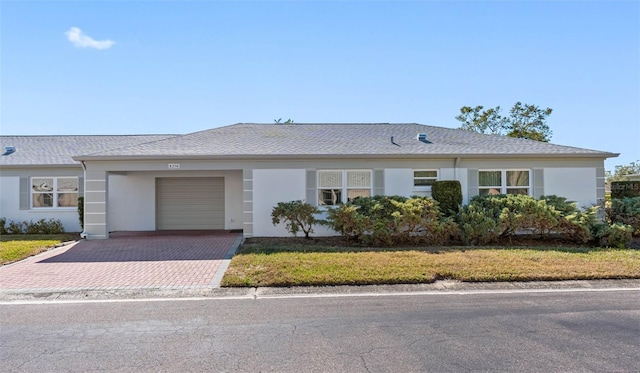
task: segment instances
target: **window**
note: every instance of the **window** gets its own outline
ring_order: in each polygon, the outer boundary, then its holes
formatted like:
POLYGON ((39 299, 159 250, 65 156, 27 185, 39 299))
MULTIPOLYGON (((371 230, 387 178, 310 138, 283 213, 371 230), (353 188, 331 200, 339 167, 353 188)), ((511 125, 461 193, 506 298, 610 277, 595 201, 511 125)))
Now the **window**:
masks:
POLYGON ((527 170, 490 170, 482 171, 479 171, 479 194, 482 195, 509 194, 520 194, 529 195, 531 190, 530 181, 530 172, 527 170))
POLYGON ((438 180, 438 170, 414 170, 413 174, 414 182, 414 189, 422 189, 426 190, 430 188, 433 183, 438 180))
POLYGON ((371 196, 372 180, 371 170, 328 170, 324 171, 318 171, 318 205, 335 205, 349 201, 357 197, 367 197, 371 196))
POLYGON ((31 180, 31 199, 33 208, 52 208, 77 207, 78 193, 78 188, 79 182, 77 177, 33 177, 31 180))

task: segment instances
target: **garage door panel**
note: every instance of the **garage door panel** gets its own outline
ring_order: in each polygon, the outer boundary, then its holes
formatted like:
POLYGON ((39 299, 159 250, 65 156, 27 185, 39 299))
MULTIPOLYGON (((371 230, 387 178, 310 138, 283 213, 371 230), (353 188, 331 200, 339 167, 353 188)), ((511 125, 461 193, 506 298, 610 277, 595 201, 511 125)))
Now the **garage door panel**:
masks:
POLYGON ((225 218, 224 203, 224 178, 157 178, 156 183, 156 225, 158 230, 186 230, 209 229, 224 229, 225 218))

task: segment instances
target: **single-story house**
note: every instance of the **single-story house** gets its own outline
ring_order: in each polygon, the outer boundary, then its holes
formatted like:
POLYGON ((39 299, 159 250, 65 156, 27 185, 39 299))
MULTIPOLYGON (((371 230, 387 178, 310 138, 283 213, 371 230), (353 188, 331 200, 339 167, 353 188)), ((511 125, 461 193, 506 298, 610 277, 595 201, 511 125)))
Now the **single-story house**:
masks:
POLYGON ((628 174, 623 176, 625 177, 627 181, 640 181, 640 174, 628 174))
MULTIPOLYGON (((477 194, 514 193, 538 196, 554 194, 566 197, 582 206, 589 206, 605 198, 605 179, 604 160, 619 154, 413 123, 401 124, 377 123, 361 124, 259 124, 241 123, 183 135, 105 136, 0 136, 1 145, 6 151, 0 158, 0 216, 14 220, 61 219, 68 231, 79 230, 75 199, 84 195, 84 233, 88 239, 105 239, 114 231, 193 230, 208 229, 242 230, 245 236, 288 236, 283 225, 273 226, 270 214, 277 202, 302 200, 321 207, 335 205, 359 196, 382 195, 430 195, 430 184, 436 180, 458 180, 462 184, 464 203, 477 194)), ((320 227, 315 235, 331 235, 335 233, 320 227)))

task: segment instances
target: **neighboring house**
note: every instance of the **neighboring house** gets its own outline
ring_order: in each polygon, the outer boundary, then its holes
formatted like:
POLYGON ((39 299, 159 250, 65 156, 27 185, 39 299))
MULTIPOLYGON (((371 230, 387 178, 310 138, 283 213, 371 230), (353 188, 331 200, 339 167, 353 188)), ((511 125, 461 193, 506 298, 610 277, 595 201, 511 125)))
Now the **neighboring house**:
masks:
POLYGON ((84 171, 80 162, 72 159, 72 155, 96 152, 169 138, 176 135, 143 135, 139 136, 0 136, 0 148, 4 153, 0 158, 0 216, 15 221, 36 221, 42 219, 60 219, 67 232, 80 232, 81 228, 79 223, 77 209, 77 197, 84 195, 84 171))
POLYGON ((640 181, 640 174, 628 174, 623 176, 625 177, 627 181, 640 181))
MULTIPOLYGON (((63 152, 58 153, 59 148, 44 144, 42 148, 65 159, 49 162, 33 153, 38 149, 30 144, 36 137, 0 137, 3 146, 15 146, 16 153, 1 157, 2 175, 2 215, 13 220, 24 216, 41 217, 45 209, 51 209, 50 217, 59 217, 75 208, 66 206, 72 199, 63 196, 76 185, 63 177, 77 178, 79 196, 84 182, 85 210, 85 233, 89 239, 107 238, 111 231, 134 231, 212 229, 242 230, 245 236, 288 236, 283 225, 272 226, 270 212, 278 202, 300 200, 322 207, 338 204, 359 196, 384 195, 430 195, 430 184, 436 180, 458 180, 462 184, 464 203, 477 194, 514 193, 536 196, 555 194, 588 206, 604 198, 604 160, 619 154, 418 124, 237 124, 179 136, 130 136, 140 142, 104 144, 94 149, 86 144, 100 137, 88 136, 41 137, 64 140, 63 152), (19 156, 24 160, 13 165, 10 159, 19 156)), ((335 233, 319 226, 315 235, 330 235, 335 233)), ((127 136, 112 136, 121 140, 127 136)))

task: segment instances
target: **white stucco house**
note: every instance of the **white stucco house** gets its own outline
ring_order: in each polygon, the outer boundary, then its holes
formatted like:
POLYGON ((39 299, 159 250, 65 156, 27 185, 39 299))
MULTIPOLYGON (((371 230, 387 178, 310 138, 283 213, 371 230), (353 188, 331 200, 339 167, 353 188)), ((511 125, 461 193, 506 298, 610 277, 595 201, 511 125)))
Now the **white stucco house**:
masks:
MULTIPOLYGON (((430 195, 430 182, 437 180, 459 180, 462 186, 465 204, 474 195, 492 193, 518 193, 536 196, 555 194, 588 206, 604 198, 605 177, 604 160, 619 154, 412 123, 402 124, 377 123, 367 124, 253 124, 241 123, 183 135, 103 136, 0 136, 2 149, 8 149, 0 158, 0 216, 13 220, 62 219, 67 231, 79 231, 75 199, 85 196, 85 234, 88 239, 105 239, 114 231, 192 230, 208 229, 241 230, 245 236, 288 236, 284 226, 272 226, 270 215, 273 206, 282 201, 303 200, 321 207, 340 203, 357 196, 384 195, 430 195)), ((315 235, 332 235, 331 231, 319 229, 315 235)))

